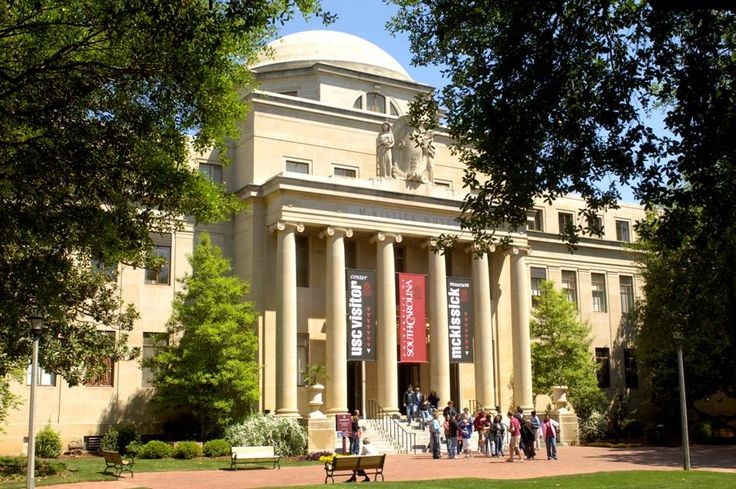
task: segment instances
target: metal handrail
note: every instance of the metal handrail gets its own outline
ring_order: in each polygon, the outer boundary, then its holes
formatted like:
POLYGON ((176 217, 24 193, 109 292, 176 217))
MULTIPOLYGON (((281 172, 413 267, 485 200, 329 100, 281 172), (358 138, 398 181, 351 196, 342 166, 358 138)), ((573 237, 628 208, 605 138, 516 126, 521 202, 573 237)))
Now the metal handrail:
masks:
POLYGON ((401 423, 399 418, 395 417, 388 412, 374 400, 368 400, 367 405, 367 414, 369 418, 378 422, 378 429, 390 439, 396 449, 401 453, 408 453, 412 449, 416 455, 416 434, 408 432, 401 423))

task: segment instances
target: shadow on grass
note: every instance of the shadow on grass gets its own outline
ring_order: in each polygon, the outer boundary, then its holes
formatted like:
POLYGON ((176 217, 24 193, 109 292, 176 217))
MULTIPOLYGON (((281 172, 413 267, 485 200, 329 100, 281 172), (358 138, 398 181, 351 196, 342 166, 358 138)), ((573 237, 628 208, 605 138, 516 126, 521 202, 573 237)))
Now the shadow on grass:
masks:
MULTIPOLYGON (((647 466, 662 466, 675 468, 682 467, 684 457, 682 447, 640 447, 638 448, 612 449, 602 449, 600 456, 593 456, 606 462, 630 463, 647 466)), ((717 469, 736 470, 736 445, 718 446, 690 445, 691 468, 696 469, 717 469)))

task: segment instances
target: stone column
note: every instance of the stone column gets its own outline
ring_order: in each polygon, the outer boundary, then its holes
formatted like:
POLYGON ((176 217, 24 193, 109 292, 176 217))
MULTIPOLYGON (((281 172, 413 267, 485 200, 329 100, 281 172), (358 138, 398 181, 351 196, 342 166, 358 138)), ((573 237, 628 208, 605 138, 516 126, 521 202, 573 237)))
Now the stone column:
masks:
POLYGON ((449 338, 447 308, 447 300, 446 267, 444 255, 432 250, 435 241, 431 239, 428 243, 429 253, 429 265, 430 291, 429 300, 430 322, 430 390, 436 390, 440 400, 440 408, 451 399, 449 356, 449 338))
POLYGON ((329 226, 319 237, 327 237, 326 264, 326 368, 329 373, 327 384, 326 396, 327 402, 326 411, 328 415, 333 415, 348 412, 347 403, 347 355, 346 310, 345 255, 344 239, 351 237, 353 233, 351 229, 337 229, 329 226))
POLYGON ((513 338, 513 356, 514 370, 513 374, 514 390, 514 403, 520 406, 526 411, 534 409, 533 402, 529 324, 530 316, 530 293, 528 273, 525 258, 527 250, 513 247, 511 258, 511 275, 513 306, 512 324, 513 338))
POLYGON ((278 233, 277 244, 277 268, 276 272, 277 288, 276 369, 276 415, 291 417, 300 417, 297 405, 297 289, 295 233, 304 231, 303 223, 296 224, 279 221, 274 227, 278 233))
POLYGON ((476 250, 470 249, 473 253, 472 264, 472 269, 474 296, 474 313, 475 319, 474 323, 475 379, 476 401, 486 408, 495 408, 496 404, 495 393, 495 380, 494 369, 490 279, 489 274, 489 260, 486 251, 479 255, 476 250))
POLYGON ((398 365, 397 342, 396 303, 394 250, 394 242, 399 243, 403 240, 401 235, 394 235, 383 233, 377 233, 373 239, 377 245, 377 286, 378 290, 377 361, 377 402, 390 414, 399 415, 398 402, 398 365))

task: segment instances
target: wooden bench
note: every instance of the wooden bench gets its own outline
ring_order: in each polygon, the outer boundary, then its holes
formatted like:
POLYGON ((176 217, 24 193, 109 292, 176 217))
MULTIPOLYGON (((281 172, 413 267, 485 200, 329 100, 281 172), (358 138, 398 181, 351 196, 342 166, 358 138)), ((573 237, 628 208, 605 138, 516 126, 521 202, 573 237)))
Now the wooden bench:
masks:
POLYGON ((278 467, 280 470, 280 456, 275 455, 273 446, 250 446, 248 447, 231 447, 231 469, 234 469, 237 464, 262 463, 273 463, 273 468, 278 467))
POLYGON ((103 473, 107 473, 108 469, 112 468, 117 471, 116 476, 120 476, 123 471, 130 472, 132 479, 133 475, 133 471, 132 468, 134 464, 134 459, 124 459, 117 451, 102 451, 106 467, 103 473))
POLYGON ((325 485, 330 478, 334 484, 334 475, 345 474, 352 474, 362 469, 367 475, 372 472, 374 482, 380 476, 381 480, 384 481, 383 471, 386 454, 380 455, 344 456, 337 456, 333 458, 332 462, 325 462, 325 473, 326 471, 325 485))
POLYGON ((103 436, 101 435, 89 435, 84 437, 84 447, 88 452, 93 453, 98 453, 101 449, 102 440, 103 436))

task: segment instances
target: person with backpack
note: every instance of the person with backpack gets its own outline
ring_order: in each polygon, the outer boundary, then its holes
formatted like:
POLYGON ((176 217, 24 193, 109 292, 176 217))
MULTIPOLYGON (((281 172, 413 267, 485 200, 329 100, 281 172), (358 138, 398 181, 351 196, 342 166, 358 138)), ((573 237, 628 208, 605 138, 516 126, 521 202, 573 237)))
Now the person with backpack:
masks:
POLYGON ((522 436, 523 450, 527 460, 533 460, 536 454, 534 446, 534 435, 532 425, 530 420, 525 420, 521 425, 521 432, 522 436))
POLYGON ((412 420, 414 416, 415 402, 416 397, 414 391, 413 386, 409 385, 407 389, 403 395, 403 406, 404 406, 407 418, 407 424, 410 425, 412 420))

